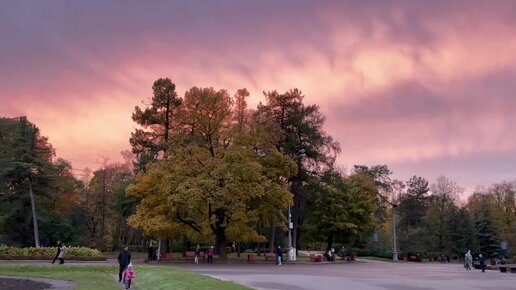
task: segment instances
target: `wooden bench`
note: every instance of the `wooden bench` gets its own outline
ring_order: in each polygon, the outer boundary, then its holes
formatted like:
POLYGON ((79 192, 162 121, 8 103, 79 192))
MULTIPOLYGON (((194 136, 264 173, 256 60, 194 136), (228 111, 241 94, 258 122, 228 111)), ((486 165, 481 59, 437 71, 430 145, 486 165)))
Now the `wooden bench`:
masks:
POLYGON ((309 255, 310 259, 310 262, 322 262, 322 255, 318 254, 311 254, 309 255))
POLYGON ((268 262, 270 258, 271 259, 273 259, 271 260, 276 261, 276 254, 274 253, 266 253, 264 254, 265 262, 268 262))
POLYGON ((501 265, 499 266, 500 272, 505 273, 516 273, 516 265, 501 265))
MULTIPOLYGON (((185 258, 195 258, 195 251, 186 251, 185 256, 185 258)), ((201 251, 200 254, 200 259, 201 257, 204 261, 205 259, 205 255, 203 251, 201 251)))

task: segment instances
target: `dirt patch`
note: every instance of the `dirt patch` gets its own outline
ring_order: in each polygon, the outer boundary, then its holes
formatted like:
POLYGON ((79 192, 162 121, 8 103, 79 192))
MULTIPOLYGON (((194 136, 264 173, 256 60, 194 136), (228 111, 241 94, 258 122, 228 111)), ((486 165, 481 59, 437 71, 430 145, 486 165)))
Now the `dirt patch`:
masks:
POLYGON ((38 282, 26 279, 8 278, 0 278, 0 289, 7 290, 31 289, 49 289, 52 285, 47 283, 42 282, 38 282))
POLYGON ((5 290, 35 289, 42 290, 70 290, 74 288, 75 284, 69 281, 49 279, 40 278, 24 277, 14 277, 0 276, 0 289, 5 290))

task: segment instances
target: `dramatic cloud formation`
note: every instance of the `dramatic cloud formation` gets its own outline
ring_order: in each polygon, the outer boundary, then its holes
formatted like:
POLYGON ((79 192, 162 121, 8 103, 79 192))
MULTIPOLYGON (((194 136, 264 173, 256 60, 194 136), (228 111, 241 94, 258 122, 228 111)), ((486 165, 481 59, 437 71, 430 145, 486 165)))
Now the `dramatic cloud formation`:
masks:
POLYGON ((252 93, 252 104, 262 100, 261 91, 299 87, 306 95, 306 103, 318 103, 327 117, 327 131, 341 143, 343 150, 338 162, 344 165, 387 163, 395 172, 395 177, 405 179, 416 173, 431 179, 442 173, 470 189, 478 185, 516 177, 516 100, 516 72, 516 4, 510 1, 381 1, 375 3, 360 1, 186 1, 14 1, 3 3, 0 15, 0 114, 9 116, 26 115, 40 127, 57 149, 59 155, 72 161, 76 168, 96 167, 95 161, 100 154, 119 161, 119 151, 129 148, 128 139, 134 125, 130 118, 133 108, 150 95, 150 86, 155 79, 165 76, 172 78, 181 93, 194 85, 226 88, 232 91, 246 86, 252 93))

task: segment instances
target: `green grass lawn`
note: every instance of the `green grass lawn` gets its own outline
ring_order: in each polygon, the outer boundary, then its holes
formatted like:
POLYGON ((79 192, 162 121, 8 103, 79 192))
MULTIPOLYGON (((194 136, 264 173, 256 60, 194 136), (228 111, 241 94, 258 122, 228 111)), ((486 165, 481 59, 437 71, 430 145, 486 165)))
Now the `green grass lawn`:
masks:
MULTIPOLYGON (((112 276, 118 272, 116 265, 59 265, 33 264, 29 265, 17 264, 5 264, 0 266, 0 275, 15 276, 43 277, 74 281, 77 286, 75 289, 80 290, 92 289, 99 290, 109 290, 120 289, 114 281, 112 276)), ((194 273, 175 267, 169 266, 135 265, 136 278, 133 283, 136 289, 152 290, 171 289, 218 289, 239 290, 250 289, 243 286, 230 282, 222 281, 194 273)))
POLYGON ((136 269, 136 276, 135 285, 138 290, 143 289, 151 289, 155 290, 170 289, 217 289, 240 290, 249 289, 249 288, 230 282, 217 280, 212 278, 187 271, 176 267, 166 266, 138 266, 136 269))
POLYGON ((63 280, 67 280, 75 282, 77 287, 74 289, 81 290, 94 289, 98 290, 119 289, 119 287, 113 282, 112 275, 117 271, 114 265, 73 265, 67 264, 63 265, 37 264, 32 264, 28 265, 22 264, 4 264, 0 266, 0 275, 15 276, 40 277, 60 279, 63 280))

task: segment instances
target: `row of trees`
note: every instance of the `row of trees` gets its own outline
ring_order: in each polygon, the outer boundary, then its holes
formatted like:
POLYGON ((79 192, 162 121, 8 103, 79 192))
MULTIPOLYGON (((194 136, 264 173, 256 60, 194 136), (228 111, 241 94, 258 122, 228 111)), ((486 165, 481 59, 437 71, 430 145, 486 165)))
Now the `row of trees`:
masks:
POLYGON ((41 135, 37 127, 29 122, 25 117, 12 119, 0 118, 0 220, 2 239, 9 243, 26 243, 40 245, 39 228, 46 232, 42 239, 53 239, 56 231, 66 232, 71 224, 63 223, 61 217, 69 214, 69 208, 65 205, 72 200, 76 186, 76 181, 71 172, 71 164, 63 159, 53 160, 54 150, 46 138, 41 135))
POLYGON ((135 130, 130 140, 136 157, 135 168, 138 173, 135 184, 127 188, 127 195, 138 200, 137 212, 129 219, 129 224, 152 236, 164 238, 180 234, 186 240, 214 240, 217 252, 225 258, 227 241, 246 242, 265 242, 268 237, 270 250, 275 243, 276 231, 286 231, 286 208, 292 204, 293 242, 294 248, 304 232, 316 232, 325 236, 330 244, 341 231, 347 231, 347 238, 357 235, 372 225, 375 190, 372 179, 365 173, 346 178, 334 168, 335 157, 340 150, 339 145, 323 131, 324 118, 316 105, 305 105, 300 90, 292 90, 282 94, 275 91, 264 93, 266 100, 251 111, 247 106, 248 91, 240 88, 232 98, 226 90, 193 87, 181 98, 177 96, 174 85, 170 79, 159 79, 153 85, 153 94, 147 108, 136 107, 132 119, 143 128, 135 130), (338 223, 331 223, 328 214, 330 208, 333 213, 340 215, 338 223), (306 222, 310 216, 321 225, 310 227, 306 222))
POLYGON ((431 186, 425 178, 415 176, 406 182, 391 180, 392 173, 386 165, 366 166, 357 164, 349 173, 335 167, 335 158, 340 152, 340 145, 323 130, 324 118, 317 105, 305 105, 302 93, 296 89, 281 93, 274 91, 264 93, 265 100, 252 109, 247 106, 248 90, 240 89, 232 96, 225 90, 193 87, 180 98, 171 79, 163 78, 153 83, 152 95, 143 107, 135 107, 132 118, 139 126, 130 137, 131 151, 123 152, 125 162, 113 164, 104 157, 95 172, 88 171, 79 179, 73 174, 71 164, 63 159, 56 159, 54 150, 38 129, 25 118, 0 118, 0 242, 19 245, 37 244, 41 239, 44 245, 60 240, 110 250, 126 244, 143 245, 151 239, 161 239, 163 252, 167 252, 171 241, 183 242, 183 252, 188 249, 190 242, 215 243, 217 252, 224 258, 227 244, 235 242, 239 245, 268 244, 269 251, 278 243, 286 244, 287 206, 292 210, 292 242, 294 248, 319 245, 329 248, 338 245, 390 249, 392 206, 398 204, 400 251, 405 252, 460 254, 466 248, 491 254, 499 250, 499 241, 507 242, 510 250, 515 246, 515 183, 503 183, 479 190, 465 202, 461 202, 462 189, 446 177, 439 177, 431 186), (380 239, 379 243, 370 238, 378 234, 380 239))
POLYGON ((400 187, 400 195, 396 202, 400 204, 398 210, 400 218, 398 226, 400 241, 400 249, 405 253, 425 253, 431 255, 449 254, 460 257, 468 248, 477 253, 483 253, 493 257, 499 254, 506 254, 504 249, 499 246, 503 241, 512 252, 516 246, 516 186, 516 182, 495 184, 488 188, 476 190, 464 203, 461 198, 463 190, 454 182, 443 176, 439 177, 431 186, 425 178, 415 176, 400 187))
POLYGON ((0 242, 19 246, 40 245, 44 246, 54 244, 58 240, 65 240, 70 243, 86 245, 108 250, 119 244, 133 243, 138 242, 143 243, 142 234, 127 226, 126 219, 133 212, 135 204, 133 200, 126 198, 125 189, 134 179, 131 164, 109 164, 106 159, 102 162, 101 167, 92 174, 88 171, 82 180, 73 175, 71 163, 61 158, 55 158, 55 151, 47 138, 42 136, 38 128, 24 117, 20 118, 0 118, 0 242))

